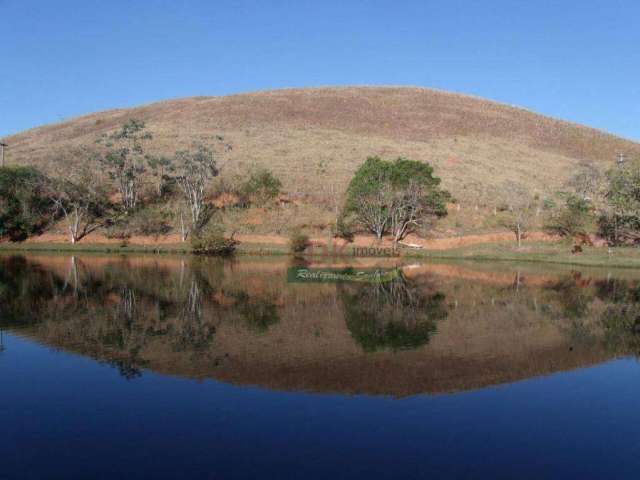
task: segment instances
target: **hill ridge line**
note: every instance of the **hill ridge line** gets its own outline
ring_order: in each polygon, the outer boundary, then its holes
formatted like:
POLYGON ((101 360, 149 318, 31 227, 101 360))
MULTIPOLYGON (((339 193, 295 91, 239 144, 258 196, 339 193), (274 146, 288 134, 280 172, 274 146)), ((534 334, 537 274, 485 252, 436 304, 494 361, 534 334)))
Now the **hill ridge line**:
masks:
POLYGON ((556 117, 521 106, 486 98, 476 95, 430 87, 407 85, 390 85, 351 85, 299 87, 287 87, 234 93, 223 95, 199 95, 161 99, 126 107, 117 107, 76 115, 53 122, 35 126, 3 137, 7 141, 40 130, 58 127, 63 124, 86 120, 98 115, 107 115, 122 114, 156 106, 193 101, 221 101, 242 98, 275 95, 329 92, 362 91, 368 90, 373 91, 411 91, 428 93, 486 104, 496 107, 523 113, 549 121, 575 128, 586 130, 590 132, 611 137, 640 146, 640 140, 631 139, 612 132, 576 122, 556 117))

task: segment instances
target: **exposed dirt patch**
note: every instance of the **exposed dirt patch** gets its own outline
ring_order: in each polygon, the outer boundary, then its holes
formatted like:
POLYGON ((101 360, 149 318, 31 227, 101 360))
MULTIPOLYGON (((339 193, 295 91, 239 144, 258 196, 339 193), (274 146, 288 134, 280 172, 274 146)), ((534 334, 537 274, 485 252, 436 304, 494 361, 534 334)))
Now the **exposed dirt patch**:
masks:
MULTIPOLYGON (((452 238, 424 239, 411 235, 407 237, 406 243, 418 245, 427 250, 446 250, 459 248, 472 245, 514 242, 513 234, 507 232, 476 235, 470 235, 452 238)), ((373 235, 356 235, 351 243, 341 239, 333 239, 333 244, 339 248, 367 247, 388 248, 393 247, 393 243, 386 238, 379 242, 373 235)), ((249 244, 286 246, 290 242, 286 236, 276 235, 237 234, 233 237, 242 243, 249 244)), ((130 245, 151 246, 175 245, 181 243, 180 235, 175 234, 155 237, 143 236, 132 236, 125 242, 130 245)), ((89 245, 96 245, 100 244, 115 245, 123 245, 123 240, 108 237, 99 233, 92 233, 81 240, 78 244, 89 245)), ((56 233, 46 233, 29 239, 24 243, 56 243, 60 244, 69 243, 69 239, 67 235, 56 233)), ((542 232, 532 232, 527 235, 527 241, 548 242, 557 241, 559 238, 542 232)), ((315 237, 310 240, 319 254, 325 248, 329 241, 326 237, 315 237)))

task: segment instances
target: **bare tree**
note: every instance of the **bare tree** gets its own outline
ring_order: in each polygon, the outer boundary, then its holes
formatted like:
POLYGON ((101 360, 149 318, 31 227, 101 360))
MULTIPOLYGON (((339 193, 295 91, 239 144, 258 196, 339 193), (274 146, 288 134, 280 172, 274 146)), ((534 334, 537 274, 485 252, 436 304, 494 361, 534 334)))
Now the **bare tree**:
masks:
POLYGON ((176 153, 176 165, 177 173, 176 180, 182 192, 190 213, 190 226, 186 227, 180 212, 183 242, 187 237, 189 233, 201 229, 208 219, 209 208, 205 203, 205 193, 211 179, 219 174, 213 152, 208 146, 196 144, 192 150, 180 151, 176 153))
POLYGON ((594 202, 601 197, 605 179, 601 171, 591 162, 583 162, 578 167, 575 173, 567 182, 566 186, 573 190, 582 200, 586 200, 594 202))
POLYGON ((101 160, 122 197, 122 203, 126 212, 133 210, 138 203, 141 177, 145 170, 144 163, 144 152, 143 143, 152 138, 151 134, 145 131, 145 122, 133 119, 122 125, 120 129, 113 134, 104 136, 96 141, 105 145, 107 152, 102 156, 101 160))
POLYGON ((427 219, 442 216, 446 214, 446 208, 445 201, 448 196, 439 191, 433 191, 427 192, 425 187, 415 182, 409 182, 408 186, 400 190, 390 192, 389 197, 391 201, 388 208, 389 214, 390 228, 394 243, 398 242, 424 224, 427 219))
POLYGON ((380 240, 388 229, 389 224, 388 206, 391 200, 389 189, 381 189, 376 192, 353 199, 353 203, 358 212, 358 221, 368 230, 376 235, 376 238, 380 240))
POLYGON ((106 216, 108 204, 104 194, 89 171, 85 170, 82 174, 76 175, 75 182, 68 179, 54 181, 50 188, 50 196, 54 209, 55 215, 62 215, 67 223, 70 241, 73 245, 92 232, 108 223, 110 219, 106 216))
POLYGON ((531 194, 526 187, 520 184, 512 182, 506 182, 503 186, 502 190, 505 201, 505 207, 503 216, 501 220, 502 225, 509 229, 515 234, 518 247, 520 247, 524 236, 529 229, 533 218, 535 214, 535 202, 531 194))

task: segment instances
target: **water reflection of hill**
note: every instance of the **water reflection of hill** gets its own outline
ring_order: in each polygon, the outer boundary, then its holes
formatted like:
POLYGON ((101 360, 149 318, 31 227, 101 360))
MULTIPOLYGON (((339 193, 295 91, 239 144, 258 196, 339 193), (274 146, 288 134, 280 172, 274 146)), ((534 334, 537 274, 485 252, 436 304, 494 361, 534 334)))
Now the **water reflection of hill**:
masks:
POLYGON ((124 376, 135 379, 146 368, 160 373, 287 390, 402 395, 468 390, 591 365, 619 356, 638 352, 640 284, 626 272, 624 279, 596 272, 556 271, 551 273, 511 268, 493 272, 485 266, 426 264, 403 269, 394 282, 382 285, 286 284, 286 261, 247 259, 232 261, 171 257, 39 256, 27 257, 0 257, 1 326, 45 344, 86 355, 117 367, 124 376))

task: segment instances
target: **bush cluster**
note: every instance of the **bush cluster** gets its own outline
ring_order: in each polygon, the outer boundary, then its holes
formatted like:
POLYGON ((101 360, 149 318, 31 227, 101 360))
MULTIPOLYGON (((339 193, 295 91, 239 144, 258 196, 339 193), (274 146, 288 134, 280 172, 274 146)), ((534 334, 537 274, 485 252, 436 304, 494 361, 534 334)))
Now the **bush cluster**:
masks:
POLYGON ((301 253, 305 251, 311 244, 309 236, 298 231, 294 231, 291 235, 289 241, 289 245, 291 252, 296 253, 301 253))
POLYGON ((221 231, 212 230, 196 233, 191 238, 192 253, 203 255, 209 255, 228 256, 234 254, 238 242, 232 238, 225 237, 221 231))
POLYGON ((46 193, 47 183, 46 177, 33 167, 5 167, 0 169, 0 237, 8 238, 13 241, 25 240, 28 236, 41 232, 49 224, 52 218, 52 202, 46 193))

